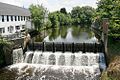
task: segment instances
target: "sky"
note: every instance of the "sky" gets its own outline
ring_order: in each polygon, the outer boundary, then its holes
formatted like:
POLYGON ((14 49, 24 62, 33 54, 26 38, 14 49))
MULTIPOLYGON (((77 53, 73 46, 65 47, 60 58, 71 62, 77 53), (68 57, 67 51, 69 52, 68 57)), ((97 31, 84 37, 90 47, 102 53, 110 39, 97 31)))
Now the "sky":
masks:
POLYGON ((94 8, 98 7, 97 6, 96 2, 97 4, 97 0, 0 0, 0 2, 6 3, 18 6, 26 8, 30 8, 28 7, 32 4, 37 4, 41 5, 41 4, 51 12, 58 10, 59 10, 64 7, 65 7, 68 12, 70 12, 71 11, 73 7, 78 6, 90 6, 94 8))

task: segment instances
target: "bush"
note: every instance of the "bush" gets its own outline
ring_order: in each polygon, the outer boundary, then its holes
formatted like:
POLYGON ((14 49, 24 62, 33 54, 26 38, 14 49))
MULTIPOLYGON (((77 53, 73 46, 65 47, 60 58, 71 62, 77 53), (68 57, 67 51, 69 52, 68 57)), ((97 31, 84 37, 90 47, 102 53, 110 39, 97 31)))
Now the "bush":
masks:
MULTIPOLYGON (((11 48, 10 48, 11 46, 9 46, 12 43, 4 39, 0 38, 0 67, 4 67, 7 63, 6 63, 6 57, 9 58, 10 56, 6 56, 6 54, 8 55, 9 52, 10 52, 11 50, 10 50, 11 48), (8 52, 6 53, 6 52, 8 52), (6 57, 5 56, 6 56, 6 57)), ((9 62, 11 62, 9 61, 9 62)))

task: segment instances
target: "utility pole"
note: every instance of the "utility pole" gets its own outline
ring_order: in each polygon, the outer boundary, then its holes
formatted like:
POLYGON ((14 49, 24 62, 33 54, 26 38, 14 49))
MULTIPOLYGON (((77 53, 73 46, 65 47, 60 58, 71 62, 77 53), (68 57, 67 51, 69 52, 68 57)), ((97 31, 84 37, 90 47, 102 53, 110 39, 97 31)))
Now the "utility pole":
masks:
POLYGON ((107 47, 108 39, 108 27, 109 25, 108 18, 103 18, 102 21, 103 19, 102 23, 103 31, 102 35, 102 39, 104 43, 104 48, 106 55, 108 53, 107 49, 108 45, 107 47))
POLYGON ((108 44, 107 46, 108 42, 108 30, 109 22, 108 18, 103 18, 102 21, 102 28, 103 30, 102 35, 102 39, 104 46, 104 51, 105 55, 104 53, 106 61, 106 65, 108 66, 108 61, 107 61, 109 57, 108 56, 108 44))

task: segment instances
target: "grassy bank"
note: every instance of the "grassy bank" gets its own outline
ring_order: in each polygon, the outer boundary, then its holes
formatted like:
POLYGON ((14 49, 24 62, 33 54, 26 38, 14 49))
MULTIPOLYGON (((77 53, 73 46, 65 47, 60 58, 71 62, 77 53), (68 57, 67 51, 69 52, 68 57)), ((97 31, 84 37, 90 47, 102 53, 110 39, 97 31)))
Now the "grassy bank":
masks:
POLYGON ((101 80, 120 80, 120 40, 114 40, 111 38, 109 38, 108 41, 108 57, 109 61, 108 59, 109 63, 107 70, 102 73, 101 80))

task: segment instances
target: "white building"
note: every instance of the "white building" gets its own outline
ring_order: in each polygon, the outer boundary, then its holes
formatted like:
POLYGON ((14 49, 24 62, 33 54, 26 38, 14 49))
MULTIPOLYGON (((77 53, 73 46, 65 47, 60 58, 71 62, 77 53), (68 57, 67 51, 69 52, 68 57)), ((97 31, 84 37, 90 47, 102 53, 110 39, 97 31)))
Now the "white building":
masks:
POLYGON ((0 1, 0 35, 4 36, 13 35, 13 34, 18 33, 26 29, 28 26, 31 27, 30 22, 30 17, 31 15, 29 10, 27 9, 12 5, 4 3, 1 3, 0 1), (27 25, 28 24, 30 25, 27 25))

